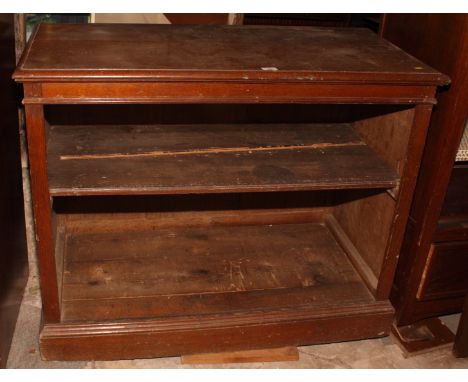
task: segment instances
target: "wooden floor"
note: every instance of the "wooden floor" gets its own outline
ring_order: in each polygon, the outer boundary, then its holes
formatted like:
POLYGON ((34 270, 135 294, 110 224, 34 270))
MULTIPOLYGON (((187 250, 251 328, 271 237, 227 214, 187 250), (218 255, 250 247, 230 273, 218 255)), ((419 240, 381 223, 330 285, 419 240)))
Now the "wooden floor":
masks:
POLYGON ((48 156, 50 191, 52 195, 172 194, 219 192, 280 191, 361 188, 391 188, 398 184, 398 176, 360 138, 349 124, 230 124, 207 124, 203 125, 88 125, 81 126, 51 125, 49 134, 48 156))
POLYGON ((133 318, 149 318, 185 315, 227 313, 245 310, 256 311, 304 306, 324 308, 372 304, 374 300, 332 234, 323 222, 298 224, 250 225, 197 227, 179 227, 136 231, 130 228, 127 232, 95 232, 91 224, 88 233, 85 229, 65 231, 63 240, 64 262, 62 300, 62 322, 103 321, 133 318))

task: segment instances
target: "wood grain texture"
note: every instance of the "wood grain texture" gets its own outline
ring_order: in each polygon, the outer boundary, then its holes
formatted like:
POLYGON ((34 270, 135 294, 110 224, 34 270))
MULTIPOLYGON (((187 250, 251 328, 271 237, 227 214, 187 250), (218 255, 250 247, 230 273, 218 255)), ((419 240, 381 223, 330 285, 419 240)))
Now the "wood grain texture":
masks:
MULTIPOLYGON (((392 228, 392 221, 395 208, 395 202, 389 194, 385 193, 376 193, 346 201, 346 200, 333 211, 333 215, 339 224, 358 251, 361 257, 374 276, 377 281, 379 279, 385 253, 385 249, 389 239, 390 232, 392 228), (365 225, 360 223, 366 221, 365 225)), ((368 279, 373 279, 370 274, 368 279)))
POLYGON ((189 78, 206 81, 227 79, 241 81, 264 80, 289 80, 306 82, 339 81, 352 78, 356 82, 423 83, 433 85, 446 82, 447 78, 365 29, 344 30, 328 28, 230 26, 137 25, 121 24, 108 25, 102 24, 64 25, 43 24, 38 29, 15 75, 16 79, 27 80, 64 79, 68 78, 115 81, 119 79, 172 80, 179 78, 189 78))
MULTIPOLYGON (((406 231, 404 244, 402 248, 392 296, 392 301, 397 309, 397 321, 399 326, 413 323, 417 320, 458 311, 462 308, 462 298, 438 300, 438 308, 436 302, 417 301, 416 296, 434 238, 452 171, 457 150, 465 125, 468 112, 468 62, 464 59, 468 54, 468 16, 464 14, 428 14, 412 15, 408 14, 396 15, 388 14, 383 30, 383 36, 392 42, 451 77, 452 83, 449 88, 440 89, 437 95, 438 103, 433 112, 417 184, 411 209, 410 222, 406 231)), ((462 236, 464 230, 457 230, 462 236)))
POLYGON ((391 288, 410 208, 411 197, 416 181, 426 133, 426 127, 429 121, 431 107, 427 105, 419 105, 413 110, 404 110, 389 115, 387 121, 379 116, 355 123, 364 141, 374 148, 377 154, 398 172, 402 176, 398 190, 385 194, 376 194, 342 203, 333 214, 358 250, 367 264, 378 279, 377 296, 387 296, 391 288), (400 128, 402 132, 397 139, 392 139, 400 128), (382 124, 382 135, 379 140, 379 128, 382 124), (361 225, 360 221, 367 221, 367 225, 361 225), (372 120, 376 121, 375 125, 369 124, 372 120))
MULTIPOLYGON (((117 212, 116 208, 102 210, 86 208, 89 203, 85 203, 84 208, 72 198, 71 204, 78 204, 77 208, 67 205, 58 216, 62 218, 69 232, 83 233, 90 232, 100 233, 121 231, 123 226, 127 232, 136 231, 152 231, 167 228, 178 228, 243 225, 293 224, 299 222, 314 222, 323 220, 324 215, 330 212, 330 208, 322 205, 315 207, 296 208, 288 205, 282 207, 274 208, 269 205, 252 205, 240 203, 239 209, 230 209, 223 203, 213 206, 195 204, 195 208, 190 208, 194 203, 184 204, 185 195, 182 200, 170 198, 174 203, 167 206, 164 199, 156 210, 145 204, 141 208, 141 213, 127 205, 133 206, 130 199, 124 198, 122 202, 125 208, 117 212)), ((196 198, 193 202, 199 201, 202 203, 205 198, 196 198)), ((270 194, 254 194, 261 198, 270 194)), ((93 204, 97 201, 93 198, 89 201, 93 204)), ((321 198, 316 202, 321 205, 321 198)), ((253 198, 252 203, 259 199, 253 198)), ((313 195, 309 195, 312 200, 313 195)), ((208 198, 213 196, 208 194, 208 198)), ((113 203, 109 203, 111 208, 113 203)))
POLYGON ((396 186, 398 176, 379 159, 347 124, 335 125, 286 125, 278 124, 246 125, 234 125, 76 126, 51 126, 48 147, 48 160, 51 195, 174 194, 209 192, 290 191, 347 188, 386 188, 396 186))
MULTIPOLYGON (((323 84, 323 83, 256 82, 239 83, 230 81, 202 82, 185 80, 175 81, 156 81, 148 82, 143 79, 138 81, 100 82, 74 82, 72 77, 69 81, 56 82, 47 82, 40 84, 42 90, 42 96, 30 96, 26 93, 23 103, 58 104, 142 104, 147 103, 172 104, 176 103, 187 104, 199 103, 250 104, 268 103, 272 104, 301 103, 327 104, 332 103, 351 103, 410 104, 421 103, 436 104, 433 95, 433 86, 423 85, 393 85, 369 84, 355 84, 351 81, 340 83, 323 84)), ((25 81, 25 89, 31 84, 39 84, 38 82, 25 81)))
POLYGON ((238 351, 219 353, 213 353, 197 354, 181 356, 181 363, 194 365, 199 364, 215 364, 238 363, 261 362, 287 362, 299 360, 299 353, 297 347, 281 347, 283 348, 263 349, 257 349, 245 351, 238 351))
POLYGON ((46 130, 42 105, 28 105, 25 107, 26 115, 27 135, 28 141, 28 150, 30 165, 31 189, 33 204, 33 209, 36 232, 37 253, 40 278, 41 293, 43 304, 44 320, 47 322, 58 322, 60 319, 60 310, 58 294, 58 287, 54 254, 53 229, 51 204, 47 171, 46 134, 46 130))
POLYGON ((371 292, 375 294, 377 286, 377 277, 349 238, 343 230, 337 220, 332 214, 329 214, 324 217, 327 225, 337 241, 346 253, 349 259, 371 292))
POLYGON ((251 311, 275 308, 291 308, 304 305, 317 307, 371 303, 373 299, 339 245, 322 223, 227 226, 205 226, 189 228, 180 226, 137 231, 103 232, 96 233, 84 219, 80 230, 72 229, 65 237, 62 322, 108 321, 123 318, 140 318, 251 311))
MULTIPOLYGON (((436 85, 449 80, 369 32, 360 30, 285 28, 114 26, 58 26, 41 26, 34 35, 15 77, 24 84, 32 137, 31 150, 36 156, 36 202, 44 222, 39 241, 46 247, 43 270, 55 266, 49 225, 51 195, 58 228, 57 251, 64 251, 60 322, 45 321, 41 333, 41 353, 45 359, 105 359, 150 357, 290 346, 383 336, 388 333, 393 311, 387 299, 395 268, 436 85), (376 233, 367 240, 377 238, 381 254, 378 266, 366 264, 365 241, 376 226, 376 233), (65 110, 77 106, 76 112, 107 109, 96 118, 106 120, 116 108, 123 107, 110 123, 92 121, 92 112, 77 120, 65 110), (287 114, 285 104, 299 104, 312 113, 287 114), (66 120, 45 130, 45 117, 55 117, 66 120), (348 123, 366 119, 359 137, 348 123), (399 129, 408 129, 392 147, 391 137, 399 129), (136 122, 149 116, 173 122, 136 122), (333 227, 324 223, 329 212, 337 218, 333 227), (131 104, 140 104, 147 111, 140 115, 131 104), (339 218, 339 208, 355 203, 339 218), (197 126, 190 117, 203 119, 197 126), (187 125, 174 124, 177 118, 187 125), (292 120, 310 123, 295 125, 292 120), (377 199, 383 203, 365 203, 377 199)), ((57 288, 41 275, 50 292, 57 288)), ((44 299, 49 305, 56 296, 44 299)))
POLYGON ((353 126, 364 141, 396 172, 401 176, 405 168, 408 145, 411 131, 411 126, 414 116, 415 108, 410 108, 405 110, 401 110, 360 119, 354 122, 353 126))
POLYGON ((383 297, 388 296, 391 290, 403 241, 412 201, 412 196, 415 188, 418 175, 427 132, 427 127, 430 120, 432 109, 432 105, 421 105, 416 106, 410 134, 408 142, 407 155, 403 174, 400 183, 400 195, 396 201, 395 212, 392 222, 392 227, 388 243, 385 252, 377 290, 377 295, 383 297))
POLYGON ((295 346, 379 337, 387 335, 391 324, 393 309, 388 302, 381 301, 359 306, 338 306, 332 309, 299 309, 230 315, 205 315, 201 321, 199 316, 191 317, 183 317, 179 319, 123 321, 103 323, 71 324, 50 324, 43 327, 40 338, 41 356, 47 360, 101 360, 147 358, 214 352, 256 349, 263 347, 295 346))

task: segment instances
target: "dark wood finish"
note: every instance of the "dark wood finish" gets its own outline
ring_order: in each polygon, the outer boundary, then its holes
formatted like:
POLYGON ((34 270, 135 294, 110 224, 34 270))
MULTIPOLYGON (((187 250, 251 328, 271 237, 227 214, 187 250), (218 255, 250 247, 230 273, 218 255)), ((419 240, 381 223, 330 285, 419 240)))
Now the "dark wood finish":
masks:
POLYGON ((466 59, 468 55, 468 16, 464 14, 450 15, 423 14, 415 15, 388 15, 384 18, 382 36, 451 77, 452 83, 437 94, 438 103, 432 118, 420 172, 402 249, 392 295, 392 301, 397 311, 397 325, 411 324, 421 319, 460 311, 462 301, 460 279, 462 272, 466 272, 468 265, 468 257, 464 255, 466 248, 454 242, 466 240, 468 232, 466 224, 468 218, 464 211, 466 200, 466 169, 452 171, 456 154, 468 113, 468 63, 466 59), (430 296, 439 295, 438 300, 425 300, 424 288, 431 288, 430 296), (457 255, 455 249, 461 250, 457 255), (452 292, 456 290, 456 297, 452 292))
POLYGON ((400 183, 399 196, 396 200, 395 212, 392 222, 392 231, 390 235, 390 239, 385 251, 382 268, 380 275, 377 295, 381 298, 389 295, 392 287, 395 270, 399 256, 412 201, 411 197, 404 197, 404 195, 413 195, 420 166, 420 162, 426 137, 427 127, 429 123, 432 109, 432 105, 417 105, 415 108, 415 114, 407 148, 407 155, 405 163, 405 169, 400 183))
MULTIPOLYGON (((359 252, 375 277, 379 277, 384 261, 387 242, 394 217, 395 203, 399 188, 388 194, 373 194, 365 198, 357 198, 336 208, 335 216, 339 222, 359 250, 359 252), (363 227, 359 222, 364 220, 370 223, 363 227), (361 234, 364 229, 366 234, 361 234)), ((387 114, 368 117, 358 120, 353 124, 355 128, 377 154, 400 175, 405 171, 406 152, 408 148, 409 136, 411 130, 408 126, 415 122, 415 109, 408 109, 387 114)))
POLYGON ((5 368, 28 273, 27 258, 27 251, 24 214, 19 129, 17 88, 11 78, 12 73, 16 64, 15 53, 14 14, 0 14, 0 107, 1 123, 0 156, 0 252, 0 368, 5 368))
POLYGON ((51 126, 48 141, 48 160, 50 191, 51 195, 174 194, 217 192, 287 191, 352 188, 389 188, 397 185, 398 175, 378 158, 349 125, 286 125, 276 124, 248 125, 216 125, 166 125, 144 126, 140 125, 108 126, 51 126))
POLYGON ((441 218, 438 223, 434 237, 434 242, 443 242, 463 240, 468 240, 468 222, 465 216, 458 218, 441 218))
POLYGON ((44 319, 48 322, 58 322, 60 319, 60 311, 55 259, 51 254, 54 253, 53 230, 51 203, 48 184, 45 127, 45 123, 42 105, 25 105, 27 130, 28 150, 30 165, 31 187, 36 235, 37 256, 39 265, 41 293, 43 300, 43 311, 44 319))
POLYGON ((347 123, 372 116, 394 114, 395 122, 399 124, 408 123, 408 119, 399 119, 396 114, 405 110, 413 110, 413 105, 383 104, 301 104, 293 103, 277 104, 253 103, 242 104, 230 103, 221 103, 222 99, 217 103, 202 103, 188 104, 184 103, 166 104, 127 104, 45 105, 45 117, 50 125, 129 125, 134 124, 143 125, 176 124, 285 124, 293 126, 293 124, 328 124, 347 123))
POLYGON ((467 195, 468 185, 468 163, 464 162, 454 164, 444 200, 441 212, 441 219, 454 218, 462 219, 465 218, 468 224, 468 199, 467 195))
MULTIPOLYGON (((441 212, 433 238, 433 242, 451 242, 468 240, 468 199, 466 195, 468 188, 468 164, 465 162, 456 162, 453 168, 441 212)), ((463 269, 468 269, 468 256, 464 262, 458 265, 463 269)))
MULTIPOLYGON (((65 256, 62 303, 62 322, 108 321, 123 318, 139 318, 227 313, 235 313, 247 308, 253 311, 262 310, 265 315, 271 307, 293 310, 303 305, 322 307, 341 301, 343 305, 357 305, 372 304, 374 300, 328 229, 321 223, 229 226, 205 226, 201 217, 201 226, 186 228, 176 221, 174 228, 170 227, 128 232, 124 230, 100 233, 93 229, 82 232, 89 224, 83 219, 81 233, 65 229, 65 256)), ((126 227, 124 220, 114 223, 116 227, 126 227)))
POLYGON ((455 357, 468 357, 468 314, 467 316, 468 308, 468 295, 465 299, 465 301, 462 316, 461 316, 455 339, 453 350, 455 357))
MULTIPOLYGON (((202 82, 203 78, 199 79, 194 79, 189 82, 177 82, 173 81, 144 83, 133 82, 99 83, 47 82, 41 85, 25 83, 25 104, 56 104, 141 103, 211 103, 292 103, 394 103, 426 103, 435 104, 433 86, 387 86, 368 84, 357 85, 353 88, 342 84, 324 84, 311 81, 307 78, 299 77, 291 87, 288 83, 289 79, 285 80, 286 84, 282 82, 272 83, 267 86, 259 80, 242 83, 229 79, 223 82, 212 79, 202 82), (33 95, 38 90, 42 93, 41 97, 33 95), (311 82, 307 84, 302 82, 311 82)), ((347 81, 344 77, 341 81, 347 81)))
POLYGON ((344 30, 323 28, 232 26, 194 26, 106 24, 92 26, 77 24, 42 24, 36 31, 28 50, 15 75, 16 79, 23 81, 62 81, 84 79, 91 81, 107 81, 115 83, 120 79, 126 81, 170 81, 179 80, 220 81, 227 80, 245 82, 259 81, 348 82, 381 83, 433 85, 448 81, 446 77, 391 45, 386 43, 370 31, 363 29, 344 30))
POLYGON ((76 26, 41 26, 33 38, 14 77, 24 83, 32 161, 33 189, 41 249, 41 277, 45 314, 41 335, 41 352, 45 359, 107 359, 149 357, 278 347, 375 337, 388 335, 393 311, 387 300, 406 223, 436 86, 449 79, 367 31, 305 28, 99 25, 76 26), (375 260, 366 241, 379 237, 375 260))
POLYGON ((346 253, 349 259, 354 266, 356 270, 360 275, 362 279, 371 292, 375 295, 377 289, 378 279, 361 254, 347 235, 334 216, 330 214, 325 216, 325 220, 327 225, 337 241, 346 253))
MULTIPOLYGON (((346 234, 350 239, 357 249, 363 261, 369 269, 371 274, 377 281, 380 276, 390 232, 392 225, 393 216, 395 212, 395 203, 392 197, 386 193, 378 193, 362 198, 354 198, 350 201, 337 206, 333 212, 334 216, 346 234), (367 224, 363 226, 360 222, 365 221, 367 224)), ((377 284, 373 286, 376 291, 377 284)))
POLYGON ((373 115, 355 121, 353 125, 358 132, 365 140, 374 151, 400 175, 403 173, 407 154, 411 131, 407 126, 413 123, 415 116, 415 108, 404 110, 398 110, 384 114, 373 115))
POLYGON ((266 318, 261 312, 233 316, 205 315, 201 321, 199 316, 185 318, 179 322, 168 323, 164 320, 126 321, 80 324, 51 324, 44 327, 41 334, 41 355, 46 360, 60 359, 65 360, 142 358, 186 354, 198 354, 202 348, 205 352, 214 352, 255 349, 269 347, 296 346, 311 343, 325 343, 335 341, 338 337, 342 341, 379 337, 387 335, 393 311, 388 302, 380 301, 369 307, 342 307, 336 309, 336 314, 331 315, 328 309, 298 309, 293 313, 280 311, 266 318))
POLYGON ((432 244, 430 251, 416 296, 417 300, 423 300, 459 297, 463 297, 468 289, 468 278, 466 277, 468 273, 468 241, 458 241, 454 242, 448 242, 432 244))
POLYGON ((405 326, 392 325, 392 334, 396 342, 407 357, 422 354, 437 349, 451 347, 454 340, 454 335, 446 325, 438 318, 430 318, 405 326))
POLYGON ((380 117, 376 118, 375 125, 369 125, 369 121, 354 122, 360 133, 378 153, 402 175, 398 192, 391 192, 385 195, 372 195, 371 197, 358 199, 344 204, 337 209, 336 216, 341 225, 359 250, 364 259, 379 280, 375 293, 381 298, 385 298, 391 290, 394 270, 396 265, 410 208, 411 199, 403 198, 401 194, 411 195, 414 189, 419 167, 418 159, 421 156, 426 135, 426 127, 429 121, 432 106, 426 105, 418 105, 414 110, 414 114, 403 111, 396 117, 388 122, 382 122, 380 117), (392 139, 397 133, 395 126, 399 124, 401 129, 409 123, 413 124, 409 138, 404 134, 400 134, 399 138, 392 139), (368 221, 369 225, 364 228, 358 223, 363 220, 368 221), (404 147, 407 151, 406 158, 401 158, 404 147), (380 141, 376 138, 382 128, 380 141), (398 148, 396 141, 402 146, 398 148), (367 232, 364 236, 362 229, 367 232))

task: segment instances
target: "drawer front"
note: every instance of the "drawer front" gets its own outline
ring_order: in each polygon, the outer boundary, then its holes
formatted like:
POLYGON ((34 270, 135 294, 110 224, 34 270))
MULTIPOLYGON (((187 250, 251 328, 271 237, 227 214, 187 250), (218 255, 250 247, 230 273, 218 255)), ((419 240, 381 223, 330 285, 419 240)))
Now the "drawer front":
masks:
POLYGON ((442 243, 457 241, 464 241, 468 240, 468 217, 462 217, 458 218, 454 217, 455 218, 444 218, 439 220, 433 239, 434 242, 444 242, 442 243))
POLYGON ((468 290, 468 241, 462 241, 458 242, 454 242, 433 244, 430 251, 417 294, 417 300, 427 300, 443 298, 449 298, 461 296, 468 290))

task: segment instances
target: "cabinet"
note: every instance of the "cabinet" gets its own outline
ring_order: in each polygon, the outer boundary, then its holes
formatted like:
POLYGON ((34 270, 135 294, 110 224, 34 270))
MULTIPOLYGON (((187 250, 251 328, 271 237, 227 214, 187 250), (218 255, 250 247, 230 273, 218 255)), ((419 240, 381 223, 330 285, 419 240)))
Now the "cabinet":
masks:
MULTIPOLYGON (((396 309, 396 322, 398 326, 417 325, 419 321, 442 315, 460 312, 468 285, 466 275, 468 270, 468 168, 466 160, 462 155, 456 160, 461 138, 464 132, 468 114, 468 64, 466 58, 468 54, 468 14, 448 15, 392 15, 388 14, 384 19, 382 35, 401 48, 449 75, 452 81, 450 86, 442 89, 437 93, 438 104, 433 114, 410 215, 391 299, 396 309)), ((422 338, 422 343, 431 344, 426 339, 422 338)), ((409 342, 415 342, 414 336, 409 342)))
POLYGON ((382 40, 368 30, 282 27, 126 25, 56 25, 40 25, 13 77, 24 84, 35 218, 37 226, 44 317, 40 340, 44 359, 107 359, 149 357, 342 341, 388 335, 394 311, 388 300, 437 85, 447 83, 448 78, 382 40))

